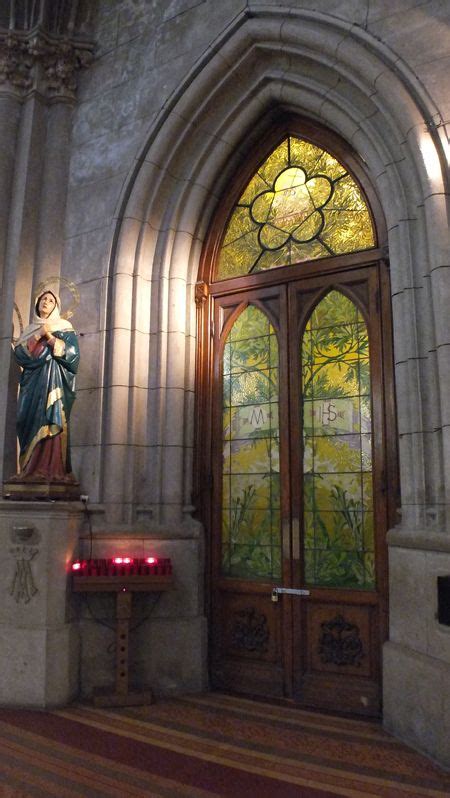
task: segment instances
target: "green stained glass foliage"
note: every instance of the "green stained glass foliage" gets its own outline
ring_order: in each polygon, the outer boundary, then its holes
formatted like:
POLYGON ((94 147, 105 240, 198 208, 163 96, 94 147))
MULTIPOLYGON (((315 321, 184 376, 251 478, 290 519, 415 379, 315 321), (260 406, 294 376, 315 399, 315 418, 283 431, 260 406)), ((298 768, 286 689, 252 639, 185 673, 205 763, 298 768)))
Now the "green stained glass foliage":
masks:
POLYGON ((250 305, 237 318, 225 342, 223 358, 223 454, 222 487, 222 571, 224 575, 247 579, 280 578, 281 568, 278 385, 278 344, 276 334, 266 315, 258 307, 250 305))
POLYGON ((310 585, 372 589, 375 584, 372 482, 371 409, 368 332, 363 317, 354 303, 339 291, 332 290, 319 302, 309 320, 304 333, 301 352, 303 384, 303 428, 304 549, 305 579, 310 585))
POLYGON ((367 249, 375 245, 374 229, 366 202, 361 189, 343 165, 329 153, 306 140, 289 136, 267 158, 247 185, 230 217, 221 246, 215 279, 223 279, 315 259, 367 249))

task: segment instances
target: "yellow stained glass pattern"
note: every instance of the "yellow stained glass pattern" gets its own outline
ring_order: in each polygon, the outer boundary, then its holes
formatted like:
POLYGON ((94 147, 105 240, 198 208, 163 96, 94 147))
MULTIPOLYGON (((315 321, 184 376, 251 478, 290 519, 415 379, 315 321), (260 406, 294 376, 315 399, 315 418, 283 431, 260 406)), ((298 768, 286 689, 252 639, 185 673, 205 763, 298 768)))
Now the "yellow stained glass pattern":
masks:
POLYGON ((369 347, 367 327, 360 312, 354 303, 339 291, 333 290, 325 296, 312 313, 305 330, 302 343, 303 415, 304 564, 306 582, 312 585, 371 589, 375 586, 372 474, 372 449, 369 347))
POLYGON ((278 382, 278 344, 276 334, 267 317, 259 308, 249 305, 237 318, 225 342, 223 358, 223 430, 222 505, 222 574, 249 579, 280 578, 281 556, 279 453, 278 382))
POLYGON ((369 210, 361 189, 345 167, 329 153, 305 140, 290 135, 267 158, 247 185, 231 215, 220 250, 215 279, 223 279, 309 260, 368 249, 375 245, 375 234, 369 210))

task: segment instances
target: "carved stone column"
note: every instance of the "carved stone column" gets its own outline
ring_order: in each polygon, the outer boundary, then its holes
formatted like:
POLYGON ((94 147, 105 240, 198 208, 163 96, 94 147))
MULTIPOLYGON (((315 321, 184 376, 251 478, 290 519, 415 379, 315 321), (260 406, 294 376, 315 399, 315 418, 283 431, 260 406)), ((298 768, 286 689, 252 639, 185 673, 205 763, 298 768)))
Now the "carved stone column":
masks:
MULTIPOLYGON (((31 6, 10 0, 9 28, 0 27, 0 139, 2 143, 0 158, 0 299, 2 310, 0 333, 0 355, 2 363, 7 364, 10 358, 11 325, 14 318, 18 334, 18 318, 14 311, 15 301, 26 325, 34 287, 46 277, 59 275, 61 266, 69 161, 69 146, 73 107, 76 99, 77 77, 80 70, 92 61, 93 43, 76 36, 77 14, 82 5, 77 2, 65 3, 60 0, 55 4, 40 0, 31 6)), ((6 478, 16 471, 15 454, 15 404, 17 375, 13 364, 0 385, 0 479, 6 478)), ((5 24, 6 12, 0 12, 0 23, 5 24)))
POLYGON ((0 299, 2 310, 0 317, 0 362, 6 366, 0 381, 0 449, 3 448, 4 457, 0 458, 0 472, 4 458, 9 463, 14 463, 16 447, 15 428, 7 429, 6 418, 11 411, 15 414, 15 395, 13 385, 15 373, 14 364, 10 364, 11 340, 15 286, 14 275, 12 279, 6 268, 9 226, 12 213, 12 203, 11 199, 14 176, 15 148, 21 113, 21 103, 14 95, 2 94, 0 86, 0 264, 0 299), (3 430, 6 434, 3 440, 3 430))

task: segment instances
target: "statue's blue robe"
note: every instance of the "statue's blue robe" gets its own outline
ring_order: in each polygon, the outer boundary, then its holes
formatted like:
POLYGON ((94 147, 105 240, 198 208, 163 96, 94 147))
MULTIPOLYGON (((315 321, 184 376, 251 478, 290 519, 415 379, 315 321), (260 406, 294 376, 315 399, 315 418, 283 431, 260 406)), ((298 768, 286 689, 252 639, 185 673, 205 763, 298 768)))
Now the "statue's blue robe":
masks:
POLYGON ((21 469, 25 468, 38 442, 61 434, 65 437, 63 449, 66 460, 65 467, 70 472, 69 448, 68 443, 68 423, 75 396, 75 377, 79 363, 79 349, 77 337, 74 331, 54 331, 53 336, 65 342, 65 354, 60 357, 55 356, 50 346, 46 343, 43 350, 38 356, 32 356, 28 351, 26 344, 17 346, 15 350, 16 360, 23 370, 21 375, 17 417, 17 431, 20 447, 20 456, 19 460, 21 469))

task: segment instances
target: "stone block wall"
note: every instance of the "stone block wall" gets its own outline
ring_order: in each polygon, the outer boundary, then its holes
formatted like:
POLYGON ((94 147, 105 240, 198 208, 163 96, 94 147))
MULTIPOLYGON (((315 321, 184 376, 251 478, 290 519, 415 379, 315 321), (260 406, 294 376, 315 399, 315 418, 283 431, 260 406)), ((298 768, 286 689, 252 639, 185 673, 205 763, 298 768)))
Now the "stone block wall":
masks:
MULTIPOLYGON (((34 287, 43 277, 56 273, 77 285, 82 298, 73 321, 80 335, 81 365, 72 428, 74 466, 85 494, 105 507, 104 531, 124 522, 129 530, 144 516, 154 531, 162 522, 169 538, 191 511, 196 330, 194 292, 203 241, 221 197, 249 151, 281 112, 294 112, 315 119, 344 137, 364 160, 384 210, 388 230, 393 314, 402 522, 391 534, 391 638, 385 656, 385 717, 390 729, 448 763, 438 727, 448 725, 449 687, 448 634, 435 620, 436 575, 450 572, 449 314, 448 149, 449 117, 450 9, 447 2, 326 0, 288 0, 274 4, 252 0, 177 0, 149 3, 142 0, 99 0, 92 28, 93 63, 79 72, 76 97, 12 85, 10 77, 0 84, 0 131, 8 157, 1 172, 0 263, 2 301, 1 338, 0 438, 4 468, 11 469, 15 447, 11 419, 16 377, 10 369, 10 332, 14 300, 26 317, 34 287), (428 685, 442 694, 440 705, 423 687, 423 701, 415 704, 402 672, 410 674, 409 685, 428 685)), ((135 664, 143 679, 149 671, 166 687, 200 684, 204 660, 193 661, 182 677, 166 656, 164 605, 148 622, 161 645, 135 664)), ((195 621, 179 616, 181 651, 190 623, 199 642, 204 634, 200 609, 195 621)), ((95 667, 85 657, 83 666, 88 689, 93 684, 95 667)), ((94 626, 84 617, 82 639, 89 640, 94 626)))

